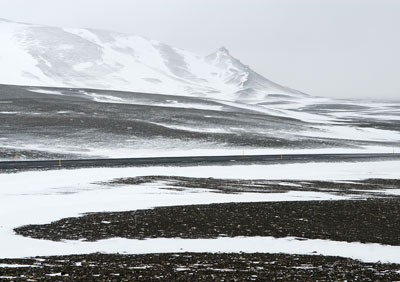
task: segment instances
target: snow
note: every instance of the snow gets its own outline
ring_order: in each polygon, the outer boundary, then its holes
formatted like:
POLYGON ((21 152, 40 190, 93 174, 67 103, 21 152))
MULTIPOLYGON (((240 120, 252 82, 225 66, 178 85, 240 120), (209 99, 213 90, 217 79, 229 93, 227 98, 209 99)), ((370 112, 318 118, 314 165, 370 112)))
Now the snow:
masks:
POLYGON ((391 189, 374 190, 357 190, 361 192, 362 192, 362 191, 374 193, 380 193, 393 196, 400 196, 400 189, 391 188, 391 189))
POLYGON ((63 95, 62 92, 53 90, 39 89, 29 89, 29 91, 37 93, 45 94, 54 95, 63 95))
POLYGON ((297 96, 300 92, 281 86, 262 77, 234 58, 225 50, 219 50, 211 56, 218 56, 218 62, 211 62, 204 57, 152 40, 138 36, 107 31, 71 28, 59 28, 24 24, 7 21, 0 21, 0 83, 35 86, 49 86, 110 89, 149 93, 173 94, 187 96, 199 96, 229 100, 236 100, 241 98, 236 92, 249 90, 247 85, 256 86, 251 91, 255 98, 262 98, 271 93, 282 93, 297 96), (229 65, 229 71, 222 66, 229 65), (238 83, 232 83, 233 78, 238 83))
POLYGON ((1 114, 10 115, 17 114, 20 112, 10 111, 3 111, 1 112, 0 113, 1 114))
MULTIPOLYGON (((400 104, 366 101, 344 101, 307 96, 302 93, 267 80, 230 55, 225 47, 205 57, 142 37, 105 31, 82 29, 65 29, 0 21, 0 83, 35 86, 29 91, 51 95, 65 95, 62 91, 39 88, 45 86, 112 89, 139 92, 201 97, 198 103, 180 102, 172 98, 164 103, 155 101, 154 106, 223 111, 231 107, 263 114, 300 120, 311 125, 311 130, 296 132, 297 136, 388 142, 400 142, 400 135, 398 131, 352 126, 352 120, 400 120, 400 104), (306 109, 320 107, 324 109, 320 111, 306 109), (336 103, 348 107, 335 107, 336 103), (276 96, 268 94, 284 94, 276 96)), ((232 202, 350 200, 351 196, 340 196, 324 192, 291 191, 286 193, 258 193, 222 194, 203 189, 166 190, 164 183, 120 186, 110 186, 102 183, 118 178, 152 175, 225 178, 282 180, 281 185, 288 185, 284 180, 303 180, 348 181, 372 178, 400 178, 400 161, 371 161, 361 163, 318 163, 182 167, 108 168, 21 172, 10 174, 0 174, 0 257, 9 258, 42 255, 58 255, 97 252, 116 253, 191 252, 258 252, 336 255, 371 262, 391 262, 400 263, 399 246, 338 242, 326 240, 299 240, 295 238, 247 237, 207 239, 164 239, 132 240, 116 238, 94 242, 71 241, 57 242, 27 238, 14 235, 13 228, 27 224, 42 224, 63 218, 77 216, 88 212, 121 211, 178 205, 204 204, 232 202)), ((127 157, 280 154, 313 153, 400 153, 400 148, 373 146, 354 149, 332 148, 307 150, 297 149, 212 148, 189 145, 177 142, 174 148, 159 150, 148 148, 87 148, 83 145, 78 149, 90 156, 127 157)), ((0 138, 2 148, 41 150, 60 153, 74 151, 78 148, 54 147, 32 143, 28 145, 7 142, 8 138, 0 138)), ((81 94, 97 103, 146 104, 142 101, 82 90, 81 94)), ((157 123, 165 127, 202 132, 234 132, 234 128, 209 128, 157 123)), ((400 189, 388 189, 375 192, 391 195, 400 195, 400 189)), ((1 111, 0 115, 17 115, 21 112, 1 111)), ((0 267, 26 267, 22 265, 2 264, 0 267)), ((58 114, 69 114, 66 110, 58 114)))
MULTIPOLYGON (((172 142, 169 140, 149 140, 151 139, 138 140, 134 138, 126 139, 126 143, 111 147, 107 144, 94 147, 89 144, 80 143, 76 144, 66 144, 50 142, 46 140, 39 140, 31 139, 29 144, 23 140, 19 141, 15 140, 11 143, 7 138, 0 137, 0 147, 5 149, 16 150, 32 150, 53 153, 70 154, 79 154, 88 158, 99 157, 119 158, 160 157, 197 156, 214 156, 237 155, 263 155, 274 154, 278 155, 297 154, 320 154, 365 153, 400 153, 400 147, 391 145, 385 146, 365 146, 357 148, 329 148, 309 149, 267 148, 235 147, 230 147, 219 144, 199 142, 194 142, 175 140, 172 142)), ((156 123, 156 124, 176 129, 180 129, 201 132, 217 132, 221 133, 228 132, 229 128, 215 127, 198 127, 175 126, 162 123, 156 123)))
POLYGON ((51 277, 62 276, 61 272, 57 273, 46 274, 46 275, 51 277))
MULTIPOLYGON (((356 242, 352 243, 338 241, 303 239, 299 240, 293 237, 280 238, 268 237, 238 237, 230 238, 225 237, 214 239, 193 239, 163 238, 140 240, 117 238, 102 240, 92 243, 74 241, 67 250, 68 253, 78 254, 91 253, 99 251, 105 253, 141 254, 158 253, 178 253, 191 252, 200 253, 205 252, 218 253, 237 253, 241 252, 248 253, 283 253, 290 254, 313 255, 337 256, 350 258, 373 263, 400 263, 400 258, 398 255, 400 251, 400 246, 393 246, 377 244, 365 244, 356 242)), ((63 246, 73 242, 67 241, 57 244, 53 242, 47 246, 53 249, 51 253, 61 254, 66 250, 62 250, 63 246)))
MULTIPOLYGON (((163 107, 184 108, 188 108, 204 110, 208 110, 221 111, 223 110, 223 106, 217 105, 189 103, 182 103, 175 100, 169 100, 165 103, 150 103, 137 100, 133 99, 126 99, 110 95, 94 93, 95 92, 88 92, 82 90, 79 92, 89 97, 94 101, 102 103, 111 103, 126 104, 145 105, 158 106, 163 107)), ((37 90, 34 92, 45 93, 47 90, 40 90, 45 92, 40 92, 37 90)))
MULTIPOLYGON (((400 263, 400 258, 398 255, 400 251, 400 246, 393 246, 377 244, 367 244, 355 242, 350 243, 346 242, 314 239, 308 239, 289 237, 282 238, 266 237, 235 237, 231 238, 223 237, 215 239, 194 239, 162 238, 141 240, 118 238, 103 240, 92 242, 74 241, 54 242, 42 240, 30 240, 25 238, 18 240, 20 248, 14 250, 12 254, 7 257, 12 258, 19 258, 31 256, 34 253, 41 256, 96 253, 94 252, 109 253, 134 254, 167 253, 181 253, 190 252, 201 253, 205 252, 216 253, 237 253, 241 252, 248 253, 278 253, 308 255, 313 255, 336 256, 345 257, 373 263, 400 263), (33 250, 29 250, 29 244, 35 243, 33 250)), ((1 253, 0 257, 9 252, 7 247, 5 254, 1 253)))
POLYGON ((190 127, 188 126, 172 125, 160 123, 152 122, 150 123, 153 124, 173 129, 182 130, 193 132, 198 132, 217 133, 229 133, 230 131, 222 127, 216 128, 206 127, 190 127))
POLYGON ((13 264, 0 264, 0 269, 3 268, 18 268, 33 267, 37 267, 39 266, 33 265, 29 265, 13 264))
POLYGON ((124 99, 117 97, 112 96, 110 95, 98 94, 90 92, 82 91, 79 92, 81 93, 88 96, 94 100, 94 101, 102 103, 114 103, 125 104, 129 104, 129 100, 124 99))
POLYGON ((398 254, 400 251, 400 246, 392 246, 376 244, 351 243, 345 242, 325 240, 301 240, 291 237, 284 238, 262 237, 237 237, 235 238, 201 239, 152 239, 144 240, 143 243, 138 240, 131 240, 118 238, 97 242, 102 245, 121 246, 119 249, 122 253, 155 253, 188 252, 223 252, 228 253, 233 252, 237 253, 241 252, 250 253, 277 253, 313 255, 338 256, 361 260, 365 262, 373 262, 400 263, 400 258, 398 254))
POLYGON ((49 82, 41 70, 36 67, 36 60, 25 50, 26 44, 23 39, 26 35, 26 25, 0 21, 0 83, 18 84, 25 85, 29 84, 33 85, 38 84, 44 84, 49 82))
POLYGON ((170 103, 163 103, 153 104, 151 105, 158 106, 167 107, 186 108, 198 109, 203 110, 223 111, 223 106, 215 105, 198 104, 192 103, 184 103, 172 102, 170 103))
POLYGON ((338 126, 331 125, 327 126, 318 126, 314 128, 319 129, 319 131, 315 131, 299 132, 298 134, 303 136, 316 137, 322 137, 331 138, 333 135, 340 139, 354 140, 369 141, 400 141, 400 132, 391 130, 386 130, 371 128, 361 128, 349 126, 338 126))
MULTIPOLYGON (((182 102, 172 96, 170 100, 165 102, 153 102, 136 100, 125 93, 124 98, 94 91, 81 91, 87 98, 100 103, 110 103, 131 104, 216 111, 247 111, 303 121, 311 129, 298 132, 273 132, 271 136, 284 134, 289 138, 315 137, 391 143, 400 141, 400 135, 398 131, 373 128, 373 122, 390 121, 395 122, 400 119, 400 104, 392 102, 360 101, 350 101, 308 96, 300 92, 277 84, 261 76, 232 56, 226 48, 221 48, 212 54, 205 57, 149 39, 138 36, 107 31, 73 28, 61 28, 17 23, 9 21, 0 21, 0 83, 21 85, 108 89, 183 96, 196 97, 197 102, 182 102), (372 127, 356 127, 358 120, 366 120, 372 127)), ((130 156, 156 155, 151 150, 123 148, 114 152, 114 148, 86 148, 93 157, 95 151, 103 151, 105 156, 115 157, 124 156, 125 152, 130 156)), ((198 132, 227 133, 236 133, 234 128, 205 128, 171 124, 164 126, 198 132)), ((65 95, 62 91, 36 88, 29 91, 52 95, 65 95)), ((159 154, 169 154, 182 152, 179 145, 168 152, 155 152, 159 154)), ((53 146, 46 146, 47 150, 58 150, 53 146)), ((0 114, 12 114, 3 110, 0 114)), ((193 154, 187 151, 181 154, 193 154)))
POLYGON ((64 170, 19 172, 10 174, 0 174, 1 187, 0 192, 0 257, 8 258, 44 255, 56 255, 95 252, 116 252, 127 253, 188 251, 201 252, 207 251, 218 252, 238 251, 251 252, 281 252, 308 253, 314 251, 324 254, 347 256, 368 260, 395 261, 398 257, 390 254, 398 252, 400 247, 381 246, 372 244, 346 243, 312 240, 300 241, 290 239, 258 238, 221 238, 214 240, 154 239, 150 240, 129 240, 116 238, 95 242, 70 241, 54 242, 33 239, 14 235, 13 228, 28 224, 43 224, 63 218, 79 216, 86 212, 124 211, 165 206, 238 202, 334 200, 352 199, 352 196, 343 196, 322 192, 292 191, 285 193, 253 193, 231 194, 214 193, 207 189, 184 189, 180 191, 165 189, 167 184, 160 183, 151 183, 139 185, 106 185, 105 182, 118 178, 152 175, 171 175, 193 177, 235 178, 242 179, 291 179, 314 180, 356 180, 368 178, 400 178, 400 161, 383 161, 366 163, 321 163, 239 166, 179 167, 108 168, 95 168, 64 170))

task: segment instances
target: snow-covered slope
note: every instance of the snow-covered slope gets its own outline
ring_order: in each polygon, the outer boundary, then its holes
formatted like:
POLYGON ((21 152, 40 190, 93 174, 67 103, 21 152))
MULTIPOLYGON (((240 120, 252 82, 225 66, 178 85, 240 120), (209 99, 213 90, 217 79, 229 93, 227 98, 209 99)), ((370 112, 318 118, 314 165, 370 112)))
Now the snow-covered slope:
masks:
POLYGON ((139 92, 171 94, 190 96, 197 96, 217 99, 247 102, 261 102, 271 94, 278 94, 299 97, 306 95, 300 92, 280 85, 268 80, 230 55, 227 49, 221 48, 214 53, 204 57, 152 40, 137 36, 106 31, 83 29, 69 29, 11 22, 0 18, 0 84, 91 88, 125 90, 139 92))

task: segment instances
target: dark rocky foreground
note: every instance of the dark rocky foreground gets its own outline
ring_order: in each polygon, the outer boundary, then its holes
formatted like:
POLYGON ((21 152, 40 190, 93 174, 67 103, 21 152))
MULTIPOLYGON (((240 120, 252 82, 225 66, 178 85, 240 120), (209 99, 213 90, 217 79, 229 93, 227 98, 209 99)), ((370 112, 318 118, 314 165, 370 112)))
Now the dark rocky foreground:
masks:
POLYGON ((163 207, 146 210, 123 212, 92 213, 78 218, 66 218, 49 224, 39 225, 28 225, 14 229, 18 234, 40 239, 55 240, 77 240, 81 239, 91 241, 116 237, 135 239, 156 238, 206 238, 248 236, 262 236, 285 237, 290 236, 313 239, 326 239, 341 241, 400 245, 400 199, 370 199, 364 200, 293 202, 228 203, 221 204, 163 207))
POLYGON ((185 253, 181 254, 115 255, 98 254, 22 259, 12 259, 0 260, 0 264, 18 264, 26 267, 0 267, 0 279, 11 281, 391 281, 400 280, 400 265, 390 264, 379 264, 363 263, 354 260, 335 257, 271 254, 234 254, 185 253))
MULTIPOLYGON (((92 241, 115 237, 142 239, 163 237, 198 238, 205 238, 245 236, 266 236, 283 237, 290 236, 314 239, 327 239, 340 241, 377 243, 393 245, 400 245, 400 198, 379 193, 380 189, 394 189, 399 187, 400 180, 388 180, 376 179, 348 182, 298 181, 232 180, 155 176, 119 179, 103 184, 114 185, 141 184, 152 182, 160 184, 160 188, 176 190, 198 188, 206 188, 216 193, 231 193, 254 192, 261 193, 299 191, 323 192, 354 197, 354 200, 332 201, 235 203, 166 207, 124 212, 107 212, 87 214, 77 218, 66 218, 49 224, 23 226, 14 230, 20 235, 49 240, 80 239, 92 241)), ((200 253, 131 255, 97 254, 0 260, 0 280, 17 281, 400 281, 400 264, 364 263, 346 258, 306 255, 268 254, 220 254, 200 253), (21 267, 10 267, 16 263, 21 267)), ((127 186, 126 189, 135 189, 135 186, 127 186)))

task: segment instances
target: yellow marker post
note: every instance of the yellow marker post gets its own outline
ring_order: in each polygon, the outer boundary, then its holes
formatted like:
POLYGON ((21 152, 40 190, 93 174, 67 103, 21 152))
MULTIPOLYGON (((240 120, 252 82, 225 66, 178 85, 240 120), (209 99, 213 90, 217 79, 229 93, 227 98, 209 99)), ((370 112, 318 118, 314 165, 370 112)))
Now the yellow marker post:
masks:
POLYGON ((283 159, 283 155, 281 155, 281 159, 283 159))
POLYGON ((59 160, 59 165, 61 168, 61 160, 59 160))
POLYGON ((18 156, 19 155, 15 154, 14 159, 16 162, 18 160, 18 156))

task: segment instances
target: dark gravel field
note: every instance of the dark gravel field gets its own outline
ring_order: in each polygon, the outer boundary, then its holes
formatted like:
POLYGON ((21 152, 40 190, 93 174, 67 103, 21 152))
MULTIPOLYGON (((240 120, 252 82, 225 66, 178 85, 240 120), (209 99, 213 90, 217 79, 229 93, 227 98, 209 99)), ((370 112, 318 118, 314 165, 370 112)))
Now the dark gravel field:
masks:
MULTIPOLYGON (((157 238, 206 238, 248 236, 267 236, 282 237, 291 236, 301 238, 400 245, 400 198, 379 193, 383 189, 399 188, 400 180, 392 179, 374 179, 348 182, 247 180, 153 176, 141 177, 117 179, 106 184, 110 186, 136 184, 159 183, 161 188, 175 190, 201 188, 206 188, 217 193, 231 193, 254 192, 261 193, 299 191, 327 192, 337 195, 353 196, 356 200, 241 203, 161 207, 152 209, 123 212, 108 212, 87 214, 77 218, 66 218, 49 224, 24 226, 14 230, 20 235, 49 240, 81 240, 93 241, 115 237, 136 239, 157 238)), ((362 263, 351 259, 314 255, 260 254, 221 254, 201 253, 130 255, 96 254, 0 260, 0 280, 15 281, 400 281, 400 264, 362 263), (20 267, 11 267, 18 263, 20 267)), ((135 189, 134 185, 125 189, 135 189)))
POLYGON ((163 207, 145 210, 122 212, 93 213, 77 218, 66 218, 49 224, 39 225, 28 225, 14 229, 18 234, 35 238, 58 241, 63 240, 82 240, 93 241, 115 237, 135 239, 156 238, 206 238, 246 236, 262 236, 285 237, 290 236, 313 239, 326 239, 341 241, 400 245, 400 199, 370 199, 364 200, 293 202, 228 203, 222 204, 163 207))
POLYGON ((354 260, 334 257, 274 254, 236 254, 184 253, 182 254, 115 255, 98 254, 22 259, 12 259, 0 260, 0 264, 19 264, 31 267, 0 267, 0 279, 8 281, 396 281, 400 280, 400 265, 363 263, 354 260))

